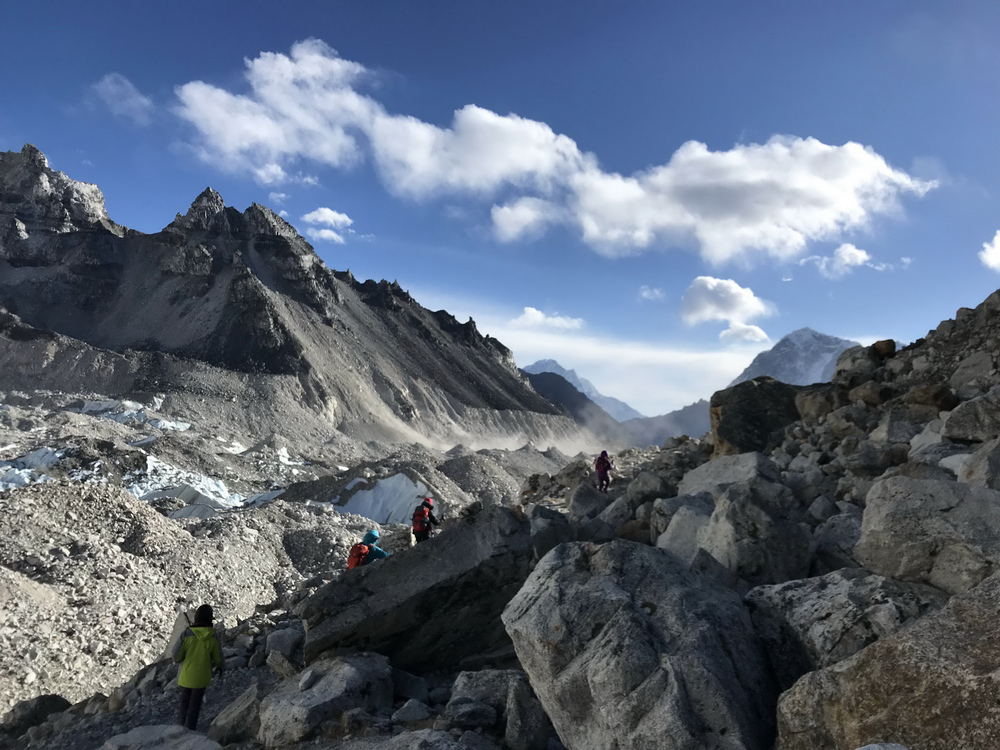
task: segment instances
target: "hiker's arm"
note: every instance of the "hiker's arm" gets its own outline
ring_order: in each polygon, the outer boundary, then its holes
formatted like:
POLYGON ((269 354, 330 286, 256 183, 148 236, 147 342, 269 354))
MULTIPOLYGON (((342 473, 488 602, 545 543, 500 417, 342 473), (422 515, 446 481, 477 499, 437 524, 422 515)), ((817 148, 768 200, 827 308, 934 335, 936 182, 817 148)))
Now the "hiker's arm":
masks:
POLYGON ((224 669, 224 664, 221 651, 221 644, 217 634, 213 636, 212 658, 215 663, 219 674, 221 675, 224 669))
POLYGON ((374 559, 381 559, 390 556, 390 553, 381 548, 377 546, 372 546, 369 552, 369 558, 374 559))
POLYGON ((174 662, 178 663, 183 661, 185 654, 185 649, 187 637, 190 629, 185 629, 178 640, 173 647, 172 656, 174 662))

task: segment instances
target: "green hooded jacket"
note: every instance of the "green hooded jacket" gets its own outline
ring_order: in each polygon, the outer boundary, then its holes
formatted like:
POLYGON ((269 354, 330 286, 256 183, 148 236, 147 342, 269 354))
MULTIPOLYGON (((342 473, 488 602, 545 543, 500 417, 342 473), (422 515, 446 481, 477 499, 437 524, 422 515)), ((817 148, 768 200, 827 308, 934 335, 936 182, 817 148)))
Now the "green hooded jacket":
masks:
POLYGON ((182 663, 178 679, 178 686, 186 688, 204 688, 210 685, 213 665, 222 669, 221 649, 215 630, 211 627, 189 627, 183 633, 173 651, 173 661, 182 663))

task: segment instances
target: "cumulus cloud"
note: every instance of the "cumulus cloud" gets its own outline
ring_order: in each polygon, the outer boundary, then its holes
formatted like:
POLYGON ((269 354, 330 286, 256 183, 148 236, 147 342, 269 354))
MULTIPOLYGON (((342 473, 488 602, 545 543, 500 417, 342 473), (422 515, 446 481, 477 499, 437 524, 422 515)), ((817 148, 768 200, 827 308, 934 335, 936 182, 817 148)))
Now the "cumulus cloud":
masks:
POLYGON ((150 123, 154 107, 152 99, 142 94, 128 78, 118 72, 113 72, 106 75, 92 87, 94 91, 115 116, 124 117, 132 120, 135 124, 144 126, 150 123))
POLYGON ((566 330, 578 330, 584 326, 585 320, 578 318, 574 318, 557 315, 548 315, 533 307, 525 307, 521 315, 509 321, 510 325, 523 328, 544 328, 566 330))
POLYGON ((992 270, 1000 272, 1000 231, 997 231, 992 241, 983 244, 983 250, 979 252, 979 257, 983 264, 992 270))
POLYGON ((306 235, 315 241, 326 241, 338 244, 345 244, 345 239, 341 234, 332 229, 320 228, 311 228, 306 229, 306 235))
POLYGON ((276 205, 283 205, 288 198, 288 194, 280 192, 270 192, 268 197, 270 202, 276 205))
POLYGON ((344 245, 345 241, 343 236, 338 230, 353 231, 348 228, 353 224, 353 220, 346 214, 326 207, 320 207, 306 214, 301 217, 302 221, 311 225, 306 231, 306 235, 315 241, 326 241, 344 245))
POLYGON ((349 216, 345 214, 326 207, 320 207, 306 214, 301 217, 304 222, 311 224, 317 224, 329 226, 335 228, 345 228, 353 224, 353 220, 349 216))
POLYGON ((261 184, 278 184, 292 179, 291 166, 302 161, 346 169, 369 157, 390 193, 413 200, 450 194, 494 201, 498 193, 511 197, 495 204, 491 212, 495 237, 504 242, 534 238, 553 225, 566 225, 598 252, 613 257, 673 243, 695 243, 706 260, 717 265, 761 253, 784 260, 799 257, 810 241, 834 239, 843 232, 866 227, 876 215, 896 212, 904 194, 922 195, 937 185, 895 168, 871 148, 852 142, 833 146, 809 137, 775 136, 763 144, 742 144, 717 152, 694 140, 681 145, 667 162, 627 175, 604 171, 596 155, 581 150, 572 138, 555 132, 545 123, 468 104, 455 112, 447 128, 390 111, 362 90, 372 75, 362 64, 345 60, 323 42, 313 39, 295 43, 288 54, 266 53, 246 62, 247 93, 234 93, 198 80, 177 87, 178 114, 194 127, 196 153, 211 164, 252 174, 261 184))
POLYGON ((873 263, 869 253, 849 243, 845 243, 836 248, 831 256, 811 256, 800 261, 800 265, 814 263, 822 276, 831 279, 840 279, 850 273, 854 268, 865 266, 880 270, 886 270, 891 267, 885 264, 873 263))
POLYGON ((524 197, 506 206, 493 206, 491 213, 495 236, 502 242, 511 242, 516 240, 536 237, 543 233, 549 224, 556 220, 560 214, 559 208, 550 202, 534 197, 524 197))
POLYGON ((684 322, 691 325, 712 321, 725 321, 730 327, 720 334, 721 339, 728 342, 742 341, 755 342, 767 341, 768 335, 760 328, 747 322, 755 319, 772 315, 776 312, 773 304, 757 297, 751 289, 742 287, 733 280, 701 276, 695 279, 683 296, 681 312, 684 322))
POLYGON ((513 350, 518 363, 523 365, 541 359, 552 358, 582 373, 604 393, 625 400, 645 414, 662 414, 689 404, 727 386, 750 362, 757 353, 767 348, 768 343, 718 347, 688 346, 660 340, 642 341, 589 331, 587 327, 575 330, 512 325, 510 308, 492 303, 480 297, 470 298, 449 290, 410 287, 411 294, 429 309, 447 309, 460 319, 474 318, 480 331, 493 335, 513 350))
POLYGON ((665 297, 664 293, 661 289, 642 284, 639 291, 639 297, 641 300, 652 301, 661 300, 665 297))

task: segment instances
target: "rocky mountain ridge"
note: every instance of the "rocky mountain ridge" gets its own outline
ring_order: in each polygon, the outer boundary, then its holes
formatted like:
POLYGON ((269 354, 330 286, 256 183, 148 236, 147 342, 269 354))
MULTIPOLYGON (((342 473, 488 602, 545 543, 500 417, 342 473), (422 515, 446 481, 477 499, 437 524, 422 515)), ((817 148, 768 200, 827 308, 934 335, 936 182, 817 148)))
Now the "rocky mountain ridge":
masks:
POLYGON ((730 387, 739 383, 748 381, 761 376, 769 376, 783 382, 795 385, 805 385, 830 381, 834 374, 837 361, 843 351, 860 345, 856 342, 820 333, 805 326, 784 336, 770 349, 757 355, 748 367, 730 383, 730 387))
POLYGON ((561 376, 618 422, 623 422, 630 419, 643 418, 642 414, 623 401, 603 394, 588 380, 578 375, 575 370, 562 367, 556 360, 544 359, 535 362, 523 368, 524 372, 531 374, 539 374, 543 372, 553 373, 561 376))
MULTIPOLYGON (((27 145, 21 152, 0 154, 0 306, 13 316, 6 330, 19 331, 2 343, 15 367, 5 368, 3 385, 14 389, 28 384, 18 373, 38 367, 37 341, 62 344, 51 332, 83 343, 68 345, 78 353, 62 357, 70 370, 83 349, 87 360, 115 361, 133 377, 123 379, 123 387, 188 394, 187 370, 196 370, 248 409, 258 408, 253 390, 284 391, 280 413, 297 412, 307 438, 335 431, 359 443, 369 440, 520 445, 529 440, 581 445, 592 439, 529 388, 504 345, 445 312, 422 309, 396 282, 356 281, 348 272, 331 272, 290 225, 267 208, 254 204, 243 213, 226 206, 215 190, 207 189, 163 231, 148 236, 110 222, 99 190, 52 171, 38 149, 27 145)), ((52 390, 113 392, 102 383, 86 386, 86 378, 97 373, 78 371, 47 375, 52 390)), ((290 420, 261 416, 274 432, 290 420)))
MULTIPOLYGON (((891 340, 842 352, 830 382, 794 385, 759 376, 712 395, 710 435, 619 451, 610 492, 593 487, 593 455, 568 456, 525 446, 516 451, 369 447, 375 458, 351 443, 305 455, 275 435, 247 447, 220 428, 240 422, 234 413, 213 413, 229 396, 196 401, 197 388, 221 388, 216 365, 157 352, 110 352, 3 316, 0 344, 18 356, 25 390, 0 390, 0 509, 0 673, 7 700, 22 699, 3 719, 0 744, 32 750, 278 748, 434 750, 636 750, 670 746, 709 750, 992 750, 1000 733, 996 614, 1000 595, 1000 291, 900 350, 891 340), (172 726, 178 666, 151 656, 168 637, 173 611, 204 600, 222 601, 220 629, 227 669, 208 694, 200 735, 172 726), (343 513, 357 503, 384 511, 388 485, 417 493, 421 484, 441 494, 449 521, 440 535, 416 547, 406 526, 383 527, 392 558, 344 572, 344 549, 373 520, 343 513), (125 382, 153 364, 169 379, 187 377, 187 391, 133 401, 41 391, 41 379, 125 382), (189 493, 142 492, 171 461, 200 493, 221 492, 221 480, 258 501, 232 503, 209 515, 181 515, 189 493), (266 498, 271 477, 288 486, 283 496, 266 498)), ((210 194, 190 221, 222 221, 210 194)), ((263 390, 265 375, 237 374, 263 390)))

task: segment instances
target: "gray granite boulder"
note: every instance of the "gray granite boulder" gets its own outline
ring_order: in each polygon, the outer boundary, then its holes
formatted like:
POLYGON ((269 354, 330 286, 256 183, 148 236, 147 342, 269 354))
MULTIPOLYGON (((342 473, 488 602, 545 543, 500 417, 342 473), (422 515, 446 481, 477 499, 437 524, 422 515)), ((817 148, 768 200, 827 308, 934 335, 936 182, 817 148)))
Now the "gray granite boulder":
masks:
POLYGON ((580 543, 558 546, 540 562, 525 585, 504 611, 503 619, 531 684, 564 743, 574 750, 632 750, 667 747, 763 750, 771 747, 773 707, 776 693, 764 653, 739 595, 696 574, 666 551, 617 540, 598 546, 580 543))

